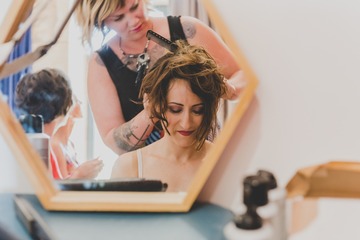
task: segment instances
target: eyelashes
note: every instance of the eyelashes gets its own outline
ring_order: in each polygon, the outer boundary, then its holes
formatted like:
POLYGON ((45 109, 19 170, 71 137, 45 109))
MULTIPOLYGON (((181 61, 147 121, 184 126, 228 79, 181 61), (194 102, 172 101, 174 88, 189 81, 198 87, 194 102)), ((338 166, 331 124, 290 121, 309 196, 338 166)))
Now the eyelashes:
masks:
POLYGON ((123 13, 122 15, 118 16, 114 21, 117 21, 115 22, 120 21, 124 18, 124 17, 123 13))
POLYGON ((138 8, 139 4, 138 0, 130 9, 130 11, 134 11, 138 8))
POLYGON ((183 109, 178 109, 177 107, 177 109, 170 107, 168 108, 169 112, 176 114, 181 112, 182 110, 183 109))
POLYGON ((202 109, 197 110, 193 110, 194 113, 198 115, 203 115, 205 111, 204 112, 204 107, 200 108, 202 109))
MULTIPOLYGON (((169 106, 168 108, 169 112, 174 114, 178 114, 182 112, 184 108, 182 107, 175 107, 169 106)), ((195 114, 196 115, 203 115, 204 113, 204 108, 202 105, 201 107, 197 107, 192 109, 191 112, 195 114)))

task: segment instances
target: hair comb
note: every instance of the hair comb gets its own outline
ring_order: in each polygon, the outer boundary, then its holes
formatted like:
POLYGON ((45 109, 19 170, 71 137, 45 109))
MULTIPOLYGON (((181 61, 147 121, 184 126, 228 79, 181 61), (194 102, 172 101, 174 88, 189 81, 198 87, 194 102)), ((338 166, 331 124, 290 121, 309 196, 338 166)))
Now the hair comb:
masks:
POLYGON ((177 45, 173 42, 169 40, 157 33, 151 30, 148 30, 147 33, 147 38, 153 41, 163 47, 167 49, 172 52, 175 52, 177 48, 177 45))

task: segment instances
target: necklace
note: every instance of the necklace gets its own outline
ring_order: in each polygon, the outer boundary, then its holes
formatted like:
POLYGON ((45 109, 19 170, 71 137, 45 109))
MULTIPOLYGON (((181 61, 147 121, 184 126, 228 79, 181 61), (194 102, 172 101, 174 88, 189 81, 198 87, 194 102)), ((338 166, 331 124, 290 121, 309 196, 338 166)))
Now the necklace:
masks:
POLYGON ((139 56, 142 55, 147 52, 147 51, 149 44, 150 39, 147 39, 147 41, 144 48, 143 53, 134 54, 130 54, 126 53, 122 47, 121 46, 122 41, 120 37, 119 40, 119 48, 121 51, 123 56, 125 57, 125 61, 124 62, 126 66, 129 64, 130 64, 134 63, 134 59, 135 59, 137 60, 136 65, 137 67, 139 63, 139 56))
POLYGON ((140 86, 142 80, 148 68, 150 60, 150 56, 147 52, 150 40, 150 38, 148 38, 144 48, 143 52, 139 54, 128 54, 122 49, 121 44, 121 37, 119 40, 119 47, 125 57, 125 67, 129 64, 133 63, 133 59, 136 59, 136 68, 137 76, 135 82, 135 86, 140 86))

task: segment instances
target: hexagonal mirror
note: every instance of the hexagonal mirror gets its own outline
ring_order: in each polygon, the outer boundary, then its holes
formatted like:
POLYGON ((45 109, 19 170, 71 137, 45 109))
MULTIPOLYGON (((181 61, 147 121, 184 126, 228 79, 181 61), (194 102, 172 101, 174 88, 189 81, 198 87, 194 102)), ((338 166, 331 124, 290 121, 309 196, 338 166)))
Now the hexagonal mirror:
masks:
MULTIPOLYGON (((149 192, 141 191, 78 191, 61 190, 50 175, 46 166, 29 141, 23 129, 5 100, 1 97, 0 106, 0 132, 20 166, 24 171, 32 185, 39 200, 45 209, 50 210, 73 211, 107 211, 176 212, 188 212, 199 194, 224 150, 240 120, 253 97, 257 84, 257 79, 246 59, 220 15, 216 4, 210 0, 203 0, 202 3, 218 32, 233 53, 237 62, 241 67, 247 80, 246 85, 228 117, 224 120, 219 134, 214 141, 213 145, 191 180, 189 186, 186 191, 153 191, 149 192)), ((31 8, 34 1, 24 0, 20 1, 12 1, 17 3, 10 7, 2 26, 2 47, 12 41, 20 23, 24 19, 20 19, 31 8)), ((0 74, 4 70, 5 62, 0 69, 0 74)), ((0 58, 6 58, 2 52, 0 58)), ((55 54, 53 51, 47 54, 55 54)))

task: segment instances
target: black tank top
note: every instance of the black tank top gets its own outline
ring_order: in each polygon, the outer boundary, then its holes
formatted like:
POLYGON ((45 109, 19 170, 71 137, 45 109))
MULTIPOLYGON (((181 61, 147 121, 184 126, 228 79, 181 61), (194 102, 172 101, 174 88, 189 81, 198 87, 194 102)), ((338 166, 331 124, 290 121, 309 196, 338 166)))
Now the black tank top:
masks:
MULTIPOLYGON (((138 104, 139 100, 138 96, 140 88, 140 86, 135 85, 135 81, 137 74, 136 72, 129 69, 121 61, 108 45, 105 45, 101 48, 97 52, 104 63, 117 91, 125 121, 129 121, 144 109, 142 104, 138 104)), ((170 31, 171 41, 179 40, 181 39, 187 41, 180 21, 180 16, 167 16, 170 31)))

